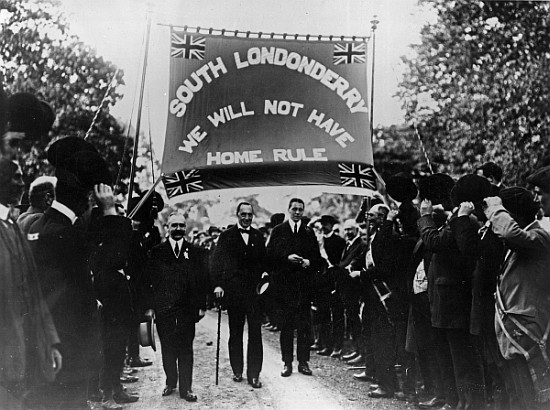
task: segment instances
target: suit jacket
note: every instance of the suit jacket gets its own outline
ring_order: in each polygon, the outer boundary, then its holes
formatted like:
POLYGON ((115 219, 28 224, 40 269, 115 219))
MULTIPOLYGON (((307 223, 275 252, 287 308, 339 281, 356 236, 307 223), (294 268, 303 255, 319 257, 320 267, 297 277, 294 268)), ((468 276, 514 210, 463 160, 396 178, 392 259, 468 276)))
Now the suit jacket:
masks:
POLYGON ((345 248, 342 254, 341 260, 336 269, 336 278, 337 288, 340 292, 343 298, 348 299, 358 300, 360 295, 359 282, 358 278, 351 278, 349 275, 348 267, 355 271, 358 270, 362 270, 365 266, 365 255, 367 250, 367 246, 358 235, 349 246, 345 248))
POLYGON ((212 258, 211 269, 212 287, 221 286, 225 293, 225 303, 229 306, 236 304, 242 305, 257 301, 255 289, 261 278, 263 272, 268 270, 266 250, 263 235, 256 229, 250 228, 249 232, 248 244, 245 243, 237 225, 234 225, 220 235, 212 258))
POLYGON ((152 248, 144 276, 145 286, 147 294, 145 302, 146 309, 154 309, 157 315, 168 315, 180 311, 193 316, 197 321, 199 309, 206 310, 206 295, 209 284, 206 268, 208 259, 206 251, 192 245, 184 240, 177 259, 168 240, 152 248))
POLYGON ((43 293, 55 323, 61 342, 61 350, 64 359, 62 371, 57 376, 58 381, 67 382, 84 381, 96 375, 100 365, 98 309, 89 262, 94 260, 103 273, 111 266, 115 271, 124 266, 120 261, 125 258, 124 252, 120 250, 121 242, 116 239, 129 228, 129 220, 120 216, 98 217, 96 228, 86 231, 82 228, 73 225, 67 216, 50 207, 31 227, 28 235, 37 263, 43 293), (114 238, 103 242, 101 238, 114 238))
MULTIPOLYGON (((432 318, 432 326, 440 328, 452 328, 469 329, 470 325, 470 317, 472 302, 472 282, 474 270, 476 266, 476 260, 463 249, 459 248, 458 242, 469 244, 456 236, 465 235, 454 226, 460 222, 456 216, 451 217, 450 221, 442 229, 438 229, 431 215, 425 215, 420 218, 418 222, 421 237, 427 251, 432 251, 432 257, 428 272, 429 288, 429 294, 432 318)), ((467 246, 475 247, 474 242, 467 246)))
MULTIPOLYGON (((537 221, 522 230, 502 206, 488 208, 489 218, 492 223, 492 229, 498 237, 502 238, 511 250, 504 263, 499 285, 499 289, 506 312, 515 318, 536 337, 542 338, 550 320, 550 233, 542 228, 537 221)), ((519 350, 509 341, 498 324, 496 326, 497 337, 501 352, 507 360, 521 355, 519 350)), ((533 342, 523 335, 515 340, 525 347, 533 347, 533 342)), ((512 335, 516 336, 515 328, 511 326, 508 330, 512 335)), ((503 319, 505 325, 509 325, 506 315, 503 319)))
POLYGON ((312 281, 314 272, 323 267, 323 262, 321 257, 317 240, 313 231, 302 223, 298 232, 294 235, 288 221, 274 227, 266 250, 272 267, 272 272, 275 291, 275 297, 278 303, 288 306, 295 306, 312 302, 312 281), (311 264, 309 268, 305 269, 288 261, 288 255, 296 254, 309 260, 311 264))

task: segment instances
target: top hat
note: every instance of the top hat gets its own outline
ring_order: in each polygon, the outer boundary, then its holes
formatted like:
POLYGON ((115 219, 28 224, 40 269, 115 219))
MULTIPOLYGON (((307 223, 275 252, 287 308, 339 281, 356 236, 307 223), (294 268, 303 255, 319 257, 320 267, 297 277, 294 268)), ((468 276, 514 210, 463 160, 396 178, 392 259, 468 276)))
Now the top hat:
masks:
POLYGON ((412 176, 404 172, 401 172, 391 177, 390 177, 386 183, 386 191, 391 197, 397 201, 402 202, 409 202, 415 199, 418 193, 416 185, 413 181, 412 176))
POLYGON ((48 133, 55 120, 55 114, 50 105, 43 101, 38 100, 37 97, 30 93, 22 92, 11 95, 8 100, 8 111, 9 131, 22 132, 34 139, 42 136, 48 133))

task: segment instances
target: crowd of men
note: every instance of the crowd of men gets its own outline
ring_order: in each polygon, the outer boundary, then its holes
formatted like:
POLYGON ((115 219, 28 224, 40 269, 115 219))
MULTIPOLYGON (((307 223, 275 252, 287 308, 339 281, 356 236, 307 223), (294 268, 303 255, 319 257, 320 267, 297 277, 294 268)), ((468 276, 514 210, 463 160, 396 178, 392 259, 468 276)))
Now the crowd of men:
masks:
POLYGON ((17 215, 24 189, 17 153, 22 140, 46 134, 53 123, 51 107, 24 92, 7 98, 0 87, 0 220, 1 260, 0 402, 11 408, 81 409, 98 400, 104 409, 117 409, 140 398, 123 388, 126 356, 134 367, 150 364, 139 357, 138 326, 143 318, 156 320, 166 381, 162 397, 178 391, 182 400, 197 401, 192 389, 194 325, 204 317, 210 296, 227 309, 229 322, 229 353, 234 383, 243 382, 243 373, 252 388, 262 388, 260 377, 263 362, 262 321, 279 330, 283 378, 292 376, 296 357, 298 373, 311 377, 310 356, 314 354, 344 361, 362 370, 352 377, 370 382, 368 395, 374 398, 396 398, 414 402, 421 408, 462 409, 528 409, 547 408, 550 401, 550 350, 546 344, 550 331, 550 234, 542 225, 541 218, 550 216, 550 165, 546 164, 526 179, 530 187, 503 187, 501 168, 491 162, 456 181, 446 174, 433 174, 416 183, 405 172, 389 178, 374 198, 365 199, 357 217, 340 222, 335 214, 305 219, 305 201, 295 197, 289 201, 286 220, 278 214, 267 229, 253 228, 254 208, 245 201, 236 206, 236 223, 224 230, 213 227, 206 233, 194 232, 188 240, 186 216, 175 211, 167 218, 165 239, 154 224, 164 205, 159 194, 131 199, 129 209, 141 206, 130 220, 118 212, 107 164, 91 144, 77 137, 65 137, 48 145, 47 160, 55 169, 55 178, 39 178, 30 185, 28 210, 17 215), (249 330, 246 362, 244 356, 243 333, 245 322, 249 330))

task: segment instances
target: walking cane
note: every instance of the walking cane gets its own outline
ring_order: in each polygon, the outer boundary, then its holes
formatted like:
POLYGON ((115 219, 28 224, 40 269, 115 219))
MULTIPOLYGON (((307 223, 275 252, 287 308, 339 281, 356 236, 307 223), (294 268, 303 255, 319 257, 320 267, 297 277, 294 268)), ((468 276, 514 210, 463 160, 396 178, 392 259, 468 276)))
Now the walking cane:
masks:
POLYGON ((218 303, 218 311, 217 332, 217 340, 216 361, 216 373, 215 384, 218 385, 219 373, 219 363, 220 345, 220 341, 221 319, 221 312, 222 314, 221 300, 219 300, 218 303))

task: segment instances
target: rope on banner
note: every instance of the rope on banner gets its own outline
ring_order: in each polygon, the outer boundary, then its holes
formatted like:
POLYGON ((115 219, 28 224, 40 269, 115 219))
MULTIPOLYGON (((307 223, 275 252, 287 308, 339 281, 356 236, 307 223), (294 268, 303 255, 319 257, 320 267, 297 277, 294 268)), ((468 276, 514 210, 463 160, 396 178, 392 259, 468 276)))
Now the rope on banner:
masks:
POLYGON ((431 174, 434 174, 434 172, 429 158, 423 142, 419 132, 415 121, 413 121, 413 127, 415 131, 415 134, 420 144, 421 149, 426 161, 431 174))
POLYGON ((210 28, 192 27, 186 25, 180 26, 171 24, 157 23, 157 25, 181 29, 199 34, 203 34, 229 36, 237 37, 241 36, 244 38, 256 38, 260 39, 264 38, 281 39, 294 38, 295 40, 302 39, 308 41, 312 38, 315 38, 319 41, 332 41, 336 39, 353 42, 358 41, 366 42, 370 40, 370 35, 366 36, 345 36, 323 35, 301 34, 275 33, 273 32, 269 33, 250 31, 231 30, 210 28))
POLYGON ((113 76, 110 81, 106 91, 101 102, 96 111, 90 126, 85 135, 84 140, 88 139, 93 128, 99 116, 99 114, 104 105, 116 78, 118 74, 119 70, 119 68, 117 68, 113 76))

